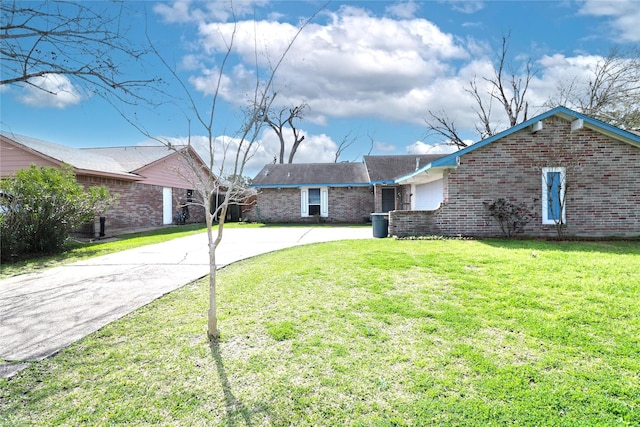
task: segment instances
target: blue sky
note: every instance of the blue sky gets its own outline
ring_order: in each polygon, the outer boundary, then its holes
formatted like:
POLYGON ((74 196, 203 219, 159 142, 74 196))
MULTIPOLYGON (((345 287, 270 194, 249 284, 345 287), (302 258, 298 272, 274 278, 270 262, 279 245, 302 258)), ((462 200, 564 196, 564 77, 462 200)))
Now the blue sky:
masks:
MULTIPOLYGON (((332 162, 338 145, 345 137, 355 142, 341 155, 340 161, 356 161, 371 150, 371 154, 404 154, 448 150, 441 138, 426 134, 425 119, 430 111, 445 111, 456 123, 464 137, 475 141, 473 101, 463 88, 474 77, 490 77, 503 34, 510 34, 509 52, 516 73, 522 72, 523 61, 530 58, 536 72, 529 91, 530 116, 544 111, 543 104, 553 94, 560 82, 585 79, 598 60, 616 45, 627 50, 640 45, 640 4, 637 0, 587 1, 437 1, 417 2, 358 1, 329 3, 300 35, 277 74, 274 84, 278 108, 304 102, 308 105, 304 120, 297 123, 306 138, 296 157, 296 162, 332 162)), ((45 84, 59 94, 55 96, 19 86, 1 88, 1 129, 76 147, 139 145, 149 141, 102 98, 88 95, 66 78, 52 76, 45 84)), ((212 76, 217 75, 222 49, 220 34, 229 34, 232 23, 228 2, 144 2, 130 2, 127 19, 133 28, 130 36, 142 44, 145 27, 162 56, 173 65, 198 102, 207 103, 212 76)), ((233 2, 240 36, 236 40, 230 65, 224 71, 225 79, 215 121, 216 136, 233 136, 247 95, 247 83, 253 81, 256 55, 261 66, 279 57, 301 19, 311 16, 323 3, 316 1, 256 1, 233 2)), ((141 106, 126 112, 151 133, 180 142, 190 134, 193 142, 203 132, 192 119, 190 126, 184 114, 189 115, 185 102, 173 101, 152 109, 141 106)), ((246 175, 252 176, 278 153, 278 142, 267 128, 260 136, 260 147, 248 165, 246 175)), ((152 69, 171 83, 169 76, 157 65, 152 69)), ((177 84, 168 84, 168 90, 181 97, 177 84)), ((495 113, 495 124, 504 127, 504 118, 495 113)), ((140 73, 131 67, 123 72, 140 73)))

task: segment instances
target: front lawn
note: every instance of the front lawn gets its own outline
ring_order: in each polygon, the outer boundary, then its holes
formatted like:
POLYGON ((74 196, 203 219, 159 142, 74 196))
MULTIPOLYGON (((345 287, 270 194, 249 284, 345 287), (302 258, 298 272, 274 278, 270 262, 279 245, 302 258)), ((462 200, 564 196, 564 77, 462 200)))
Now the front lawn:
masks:
POLYGON ((206 338, 207 280, 192 283, 105 327, 51 358, 35 364, 9 381, 0 380, 0 425, 214 425, 377 426, 405 425, 482 426, 640 426, 640 242, 465 241, 402 241, 380 239, 319 244, 280 251, 231 265, 219 272, 219 313, 222 343, 210 346, 206 338))

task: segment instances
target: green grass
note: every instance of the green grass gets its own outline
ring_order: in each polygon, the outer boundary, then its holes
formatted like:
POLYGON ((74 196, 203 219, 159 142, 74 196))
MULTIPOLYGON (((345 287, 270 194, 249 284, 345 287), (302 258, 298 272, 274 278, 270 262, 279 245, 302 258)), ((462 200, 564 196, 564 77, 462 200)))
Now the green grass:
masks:
POLYGON ((194 282, 105 327, 49 359, 38 362, 9 381, 0 381, 0 425, 176 425, 227 426, 296 425, 399 426, 431 425, 454 426, 640 426, 640 242, 460 241, 401 241, 379 239, 319 244, 280 251, 231 265, 219 272, 219 317, 222 336, 220 344, 210 346, 206 338, 207 281, 194 282))

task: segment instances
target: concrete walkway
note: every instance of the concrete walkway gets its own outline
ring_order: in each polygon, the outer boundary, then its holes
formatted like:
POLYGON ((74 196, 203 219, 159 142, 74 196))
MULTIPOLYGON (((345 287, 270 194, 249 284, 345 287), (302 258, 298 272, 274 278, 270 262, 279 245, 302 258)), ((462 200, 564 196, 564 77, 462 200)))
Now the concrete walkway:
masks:
MULTIPOLYGON (((171 291, 207 275, 209 270, 206 232, 162 243, 129 250, 19 276, 0 281, 0 359, 8 362, 0 362, 0 377, 7 378, 28 366, 30 361, 41 360, 54 354, 79 339, 171 291)), ((223 239, 216 252, 216 263, 218 268, 239 260, 284 248, 311 243, 350 239, 372 238, 372 229, 364 227, 265 227, 261 228, 225 228, 223 239)))

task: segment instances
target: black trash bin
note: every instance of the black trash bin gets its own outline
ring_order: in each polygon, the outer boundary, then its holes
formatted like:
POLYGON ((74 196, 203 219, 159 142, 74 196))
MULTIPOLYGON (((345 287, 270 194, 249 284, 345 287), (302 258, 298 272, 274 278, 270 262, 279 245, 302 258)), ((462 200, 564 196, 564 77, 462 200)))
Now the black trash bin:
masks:
POLYGON ((373 233, 373 237, 378 238, 385 238, 388 236, 389 218, 389 213, 372 213, 371 216, 372 225, 373 233))

